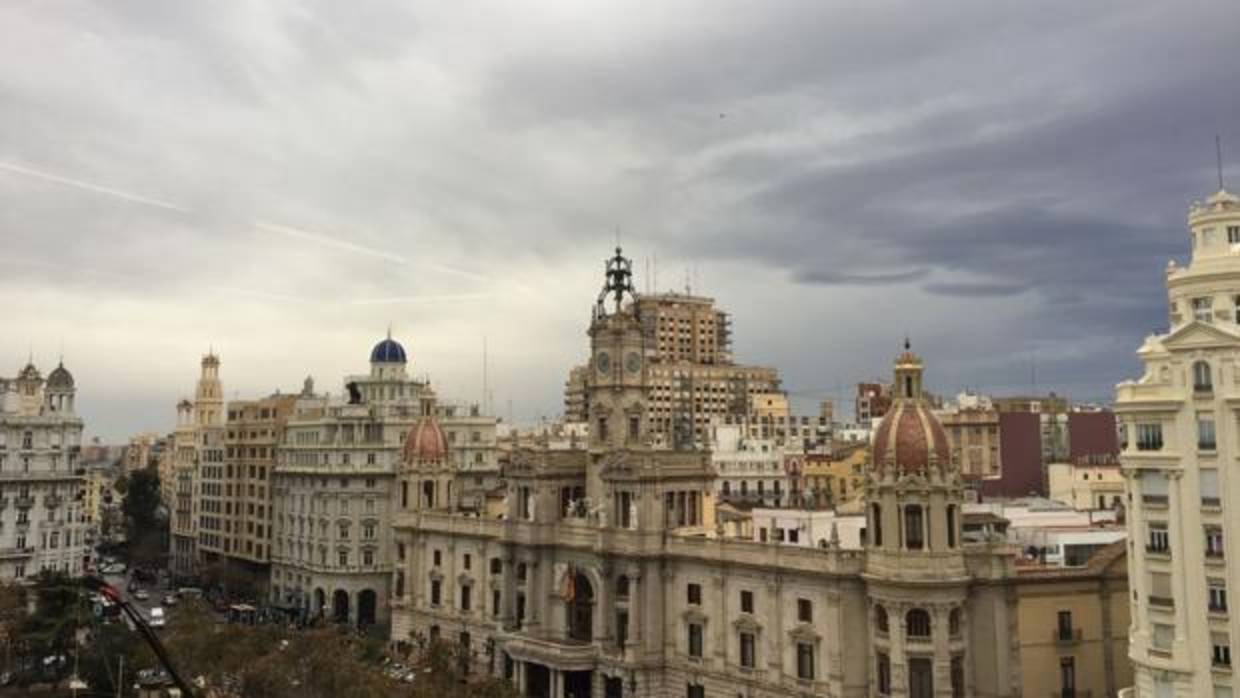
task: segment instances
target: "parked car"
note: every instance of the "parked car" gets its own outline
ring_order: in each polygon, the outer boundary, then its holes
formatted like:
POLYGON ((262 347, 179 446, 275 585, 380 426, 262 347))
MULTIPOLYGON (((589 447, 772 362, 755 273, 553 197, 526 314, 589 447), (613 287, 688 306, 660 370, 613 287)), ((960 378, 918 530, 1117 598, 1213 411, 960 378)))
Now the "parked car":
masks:
POLYGON ((165 614, 163 608, 159 607, 155 607, 150 610, 148 625, 154 628, 161 628, 165 626, 166 622, 165 614))
POLYGON ((176 606, 178 602, 177 597, 172 594, 168 594, 163 597, 162 602, 164 606, 176 606))
POLYGON ((140 601, 145 601, 150 598, 150 594, 144 589, 140 588, 133 592, 134 598, 140 601))

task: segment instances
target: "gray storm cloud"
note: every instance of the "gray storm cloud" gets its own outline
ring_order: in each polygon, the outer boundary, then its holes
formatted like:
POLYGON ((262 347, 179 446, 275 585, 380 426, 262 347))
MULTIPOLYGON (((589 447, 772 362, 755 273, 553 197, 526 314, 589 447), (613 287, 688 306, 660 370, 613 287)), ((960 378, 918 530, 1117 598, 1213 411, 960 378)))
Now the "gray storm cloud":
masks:
POLYGON ((295 389, 308 372, 329 389, 363 367, 371 344, 392 327, 443 395, 471 400, 481 395, 481 345, 491 346, 491 383, 501 412, 523 419, 558 413, 565 370, 582 356, 588 309, 617 230, 641 271, 657 255, 660 288, 683 286, 686 271, 736 315, 738 352, 743 360, 778 365, 798 402, 846 398, 850 382, 882 375, 906 330, 925 355, 934 389, 1024 390, 1036 386, 1098 401, 1135 368, 1132 350, 1165 316, 1160 272, 1168 257, 1186 254, 1184 210, 1213 187, 1213 136, 1221 133, 1232 163, 1240 160, 1234 38, 1240 7, 1235 2, 1052 2, 684 3, 642 7, 623 2, 443 3, 25 3, 0 6, 0 291, 9 309, 0 342, 0 375, 17 371, 29 348, 48 367, 62 346, 78 380, 89 432, 114 440, 138 430, 171 428, 174 401, 192 389, 199 355, 212 345, 221 352, 229 397, 295 389))

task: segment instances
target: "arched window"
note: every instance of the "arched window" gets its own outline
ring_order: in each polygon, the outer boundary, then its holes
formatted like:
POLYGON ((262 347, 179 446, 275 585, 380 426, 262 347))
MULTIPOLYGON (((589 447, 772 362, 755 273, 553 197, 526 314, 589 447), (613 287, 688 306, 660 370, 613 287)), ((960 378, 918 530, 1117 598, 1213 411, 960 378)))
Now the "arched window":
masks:
POLYGON ((889 632, 889 626, 888 613, 882 605, 875 605, 875 623, 877 631, 884 634, 889 632))
POLYGON ((924 544, 922 507, 919 505, 908 505, 904 507, 905 531, 905 538, 906 548, 912 550, 918 550, 922 549, 924 544))
POLYGON ((1212 392, 1212 377, 1210 365, 1205 361, 1198 361, 1193 364, 1193 383, 1195 392, 1212 392))
POLYGON ((499 575, 502 571, 502 562, 500 558, 497 557, 490 560, 490 573, 493 575, 499 575))
POLYGON ((951 637, 958 637, 961 632, 961 616, 959 608, 954 608, 950 611, 949 618, 949 633, 951 637))
POLYGON ((874 502, 871 506, 872 511, 873 541, 874 546, 881 547, 883 542, 882 537, 882 519, 881 506, 874 502))
POLYGON ((622 575, 616 579, 616 594, 618 599, 627 599, 630 593, 629 586, 630 586, 629 577, 622 575))
POLYGON ((931 623, 929 613, 922 609, 912 609, 907 613, 906 620, 906 636, 924 638, 931 636, 931 623))
POLYGON ((956 505, 952 504, 947 507, 947 540, 949 548, 956 548, 956 505))

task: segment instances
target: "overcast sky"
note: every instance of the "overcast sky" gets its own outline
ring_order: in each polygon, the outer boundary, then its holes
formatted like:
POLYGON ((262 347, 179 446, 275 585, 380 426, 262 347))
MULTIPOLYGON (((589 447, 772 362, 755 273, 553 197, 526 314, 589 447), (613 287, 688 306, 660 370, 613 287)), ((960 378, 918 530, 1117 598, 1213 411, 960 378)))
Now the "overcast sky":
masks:
POLYGON ((1082 400, 1109 400, 1116 382, 1137 372, 1133 350, 1165 317, 1161 271, 1170 257, 1186 255, 1186 206, 1215 190, 1214 134, 1222 133, 1235 189, 1240 183, 1240 2, 1212 2, 722 2, 569 2, 547 3, 9 2, 0 8, 0 376, 17 373, 30 350, 46 374, 61 353, 77 379, 87 432, 115 442, 136 431, 172 429, 175 401, 192 392, 201 355, 214 346, 229 398, 296 390, 306 375, 336 393, 344 375, 366 371, 369 350, 389 327, 446 399, 479 400, 486 338, 495 411, 521 420, 559 413, 567 368, 584 356, 588 313, 617 233, 641 277, 657 256, 659 289, 684 288, 687 274, 734 315, 738 359, 777 366, 801 406, 832 397, 849 414, 851 383, 886 375, 906 331, 926 361, 928 387, 949 394, 965 386, 997 393, 1053 389, 1082 400))

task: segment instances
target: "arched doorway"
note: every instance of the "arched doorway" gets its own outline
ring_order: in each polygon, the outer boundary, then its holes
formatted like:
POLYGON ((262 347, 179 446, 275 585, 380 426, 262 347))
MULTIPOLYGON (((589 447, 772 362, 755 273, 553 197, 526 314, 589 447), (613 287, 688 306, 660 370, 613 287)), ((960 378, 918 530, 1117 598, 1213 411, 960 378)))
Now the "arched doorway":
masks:
POLYGON ((568 601, 568 612, 569 634, 570 638, 581 641, 592 641, 592 618, 594 602, 594 596, 593 589, 586 575, 579 572, 574 576, 572 594, 568 601))
POLYGON ((375 624, 375 616, 377 601, 377 596, 375 591, 370 589, 365 589, 360 592, 358 596, 358 610, 357 614, 359 626, 366 626, 375 624))
POLYGON ((349 617, 349 596, 346 591, 337 589, 333 595, 333 620, 338 623, 344 623, 348 621, 349 617))

